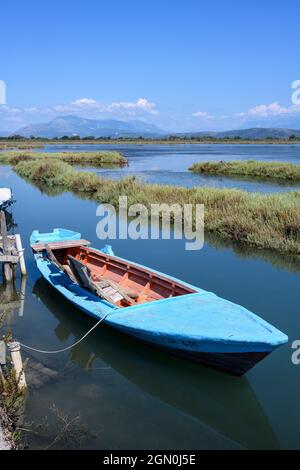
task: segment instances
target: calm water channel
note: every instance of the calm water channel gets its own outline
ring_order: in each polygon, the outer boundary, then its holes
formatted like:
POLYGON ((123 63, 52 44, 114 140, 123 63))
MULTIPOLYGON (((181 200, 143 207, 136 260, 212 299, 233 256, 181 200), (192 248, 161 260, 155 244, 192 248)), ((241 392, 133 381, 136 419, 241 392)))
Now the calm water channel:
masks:
MULTIPOLYGON (((53 442, 61 424, 52 406, 71 417, 80 415, 81 423, 86 426, 86 433, 81 444, 82 448, 98 449, 169 448, 203 449, 234 448, 300 448, 299 429, 300 413, 300 367, 291 363, 291 341, 300 338, 300 262, 284 257, 240 248, 208 237, 203 249, 196 252, 184 251, 184 240, 117 240, 112 242, 115 253, 182 279, 238 303, 255 312, 289 335, 289 343, 275 351, 243 378, 235 378, 161 353, 102 326, 91 334, 84 342, 70 351, 55 355, 29 354, 23 349, 23 358, 29 357, 28 374, 30 389, 26 403, 25 422, 44 423, 38 433, 28 435, 29 448, 77 446, 76 442, 53 442)), ((25 250, 28 275, 23 317, 16 311, 10 315, 9 321, 14 337, 24 343, 42 349, 55 350, 72 344, 93 325, 93 321, 72 307, 50 288, 40 276, 33 261, 28 240, 32 230, 50 231, 55 227, 64 227, 79 231, 96 246, 101 247, 104 243, 97 240, 95 230, 97 222, 95 203, 80 199, 68 193, 56 196, 49 196, 16 176, 10 168, 2 166, 0 170, 0 186, 12 186, 16 202, 13 209, 13 219, 18 225, 14 230, 21 233, 25 250)), ((291 146, 120 146, 121 150, 130 161, 129 169, 102 170, 103 175, 117 177, 130 173, 140 175, 147 181, 193 185, 201 184, 242 188, 251 190, 272 191, 282 189, 278 186, 213 178, 206 180, 188 173, 186 169, 194 161, 216 159, 249 159, 280 160, 300 163, 300 148, 291 146)), ((58 146, 54 150, 74 148, 58 146)))
MULTIPOLYGON (((198 186, 223 187, 244 189, 248 191, 270 192, 277 191, 286 191, 300 188, 299 184, 284 183, 280 184, 219 176, 193 174, 187 169, 194 163, 200 161, 258 160, 273 161, 285 161, 296 164, 300 164, 300 145, 197 145, 193 144, 177 145, 84 145, 85 150, 116 150, 122 152, 129 161, 129 166, 122 168, 93 170, 105 177, 116 178, 133 175, 148 183, 179 185, 189 187, 198 186)), ((83 146, 59 145, 61 146, 47 146, 46 151, 82 150, 83 146)))

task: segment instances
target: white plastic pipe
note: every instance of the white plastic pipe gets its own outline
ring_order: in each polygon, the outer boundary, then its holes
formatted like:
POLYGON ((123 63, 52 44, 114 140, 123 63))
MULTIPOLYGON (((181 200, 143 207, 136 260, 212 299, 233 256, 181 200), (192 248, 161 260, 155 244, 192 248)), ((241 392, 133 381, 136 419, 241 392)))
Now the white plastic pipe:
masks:
POLYGON ((8 343, 8 347, 10 351, 12 360, 16 374, 16 377, 18 381, 18 385, 19 389, 23 389, 27 387, 22 361, 20 350, 20 346, 19 342, 15 341, 14 342, 10 342, 8 343))
POLYGON ((21 317, 23 316, 24 312, 24 307, 26 291, 26 278, 27 277, 23 276, 21 278, 20 292, 21 296, 20 303, 20 307, 18 311, 18 315, 21 317))
POLYGON ((16 246, 19 257, 20 267, 22 275, 27 275, 25 262, 24 255, 24 251, 22 247, 21 237, 20 234, 16 234, 15 236, 16 246))

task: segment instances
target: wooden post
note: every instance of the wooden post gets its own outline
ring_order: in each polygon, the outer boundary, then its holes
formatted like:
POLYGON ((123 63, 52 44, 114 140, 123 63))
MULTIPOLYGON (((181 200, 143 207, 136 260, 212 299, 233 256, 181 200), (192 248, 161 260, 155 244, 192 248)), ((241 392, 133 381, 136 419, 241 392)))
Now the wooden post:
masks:
POLYGON ((23 389, 27 387, 22 361, 20 350, 20 346, 19 342, 15 341, 14 341, 7 344, 10 351, 12 360, 16 374, 19 389, 23 389))
POLYGON ((21 237, 20 234, 16 234, 15 237, 16 248, 19 256, 20 267, 22 275, 26 275, 26 268, 24 256, 24 251, 22 247, 21 237))
MULTIPOLYGON (((2 247, 3 255, 5 256, 10 254, 9 244, 9 240, 7 236, 7 232, 6 219, 4 211, 0 211, 0 225, 2 240, 2 247)), ((10 282, 12 279, 12 273, 11 264, 8 262, 3 261, 3 269, 4 277, 7 282, 10 282)))

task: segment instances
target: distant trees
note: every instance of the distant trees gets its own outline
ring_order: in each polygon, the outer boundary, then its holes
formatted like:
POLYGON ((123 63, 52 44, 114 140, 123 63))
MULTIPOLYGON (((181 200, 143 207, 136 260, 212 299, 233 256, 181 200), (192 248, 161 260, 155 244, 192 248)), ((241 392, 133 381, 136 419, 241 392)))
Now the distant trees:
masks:
POLYGON ((82 137, 79 135, 67 135, 45 138, 47 137, 37 137, 33 135, 26 137, 16 134, 11 136, 3 137, 0 136, 0 141, 27 141, 44 142, 53 141, 58 142, 77 141, 86 142, 90 141, 99 142, 113 141, 122 142, 137 142, 142 141, 152 143, 167 142, 184 143, 188 142, 195 143, 213 143, 248 142, 288 142, 300 142, 300 135, 294 133, 284 137, 273 136, 261 137, 241 137, 240 135, 224 136, 217 136, 213 134, 189 134, 174 134, 157 137, 149 137, 141 135, 137 137, 131 136, 103 136, 95 137, 94 135, 90 135, 82 137))

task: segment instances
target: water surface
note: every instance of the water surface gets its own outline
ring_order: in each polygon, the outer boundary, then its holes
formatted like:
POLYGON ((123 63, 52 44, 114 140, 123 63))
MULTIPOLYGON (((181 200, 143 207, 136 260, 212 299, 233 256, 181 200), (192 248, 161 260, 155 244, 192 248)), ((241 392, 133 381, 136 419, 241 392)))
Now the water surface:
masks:
POLYGON ((263 192, 286 191, 300 188, 300 184, 266 182, 241 178, 231 178, 224 176, 201 175, 193 173, 187 170, 193 163, 201 161, 257 160, 272 161, 281 161, 300 164, 300 146, 294 145, 207 145, 200 144, 160 145, 136 145, 128 144, 110 145, 98 144, 88 145, 84 144, 78 145, 71 145, 56 145, 46 146, 46 151, 54 152, 72 150, 85 151, 102 150, 116 150, 122 152, 129 161, 129 167, 110 169, 90 169, 105 177, 112 178, 119 178, 127 176, 135 176, 148 183, 179 185, 188 187, 201 186, 236 188, 251 191, 263 192))
MULTIPOLYGON (((51 410, 52 404, 72 417, 79 415, 89 431, 81 444, 83 448, 109 449, 126 448, 184 448, 188 449, 251 448, 300 448, 298 429, 300 417, 299 395, 300 381, 300 366, 294 366, 291 361, 291 342, 300 336, 299 293, 299 265, 291 258, 248 250, 222 242, 217 239, 207 239, 203 250, 195 252, 184 251, 184 240, 117 240, 112 242, 115 253, 189 282, 238 303, 255 312, 290 336, 289 342, 266 358, 243 378, 237 378, 177 359, 143 345, 106 327, 102 326, 91 334, 86 341, 68 352, 49 356, 22 350, 23 358, 29 357, 31 363, 44 365, 57 374, 53 377, 32 381, 26 404, 26 421, 40 424, 47 415, 49 427, 35 435, 28 435, 30 449, 44 448, 51 445, 59 424, 51 410)), ((39 348, 53 350, 70 345, 78 339, 93 325, 93 321, 71 306, 40 277, 33 260, 28 241, 32 230, 49 231, 56 227, 64 227, 79 231, 98 248, 105 243, 97 240, 95 230, 97 221, 95 203, 79 199, 68 193, 56 196, 48 196, 19 178, 7 167, 0 167, 0 185, 13 187, 16 200, 13 210, 13 216, 24 243, 28 275, 23 317, 16 312, 10 317, 10 324, 15 337, 23 343, 39 348)), ((59 442, 51 447, 63 448, 68 442, 59 442)))

